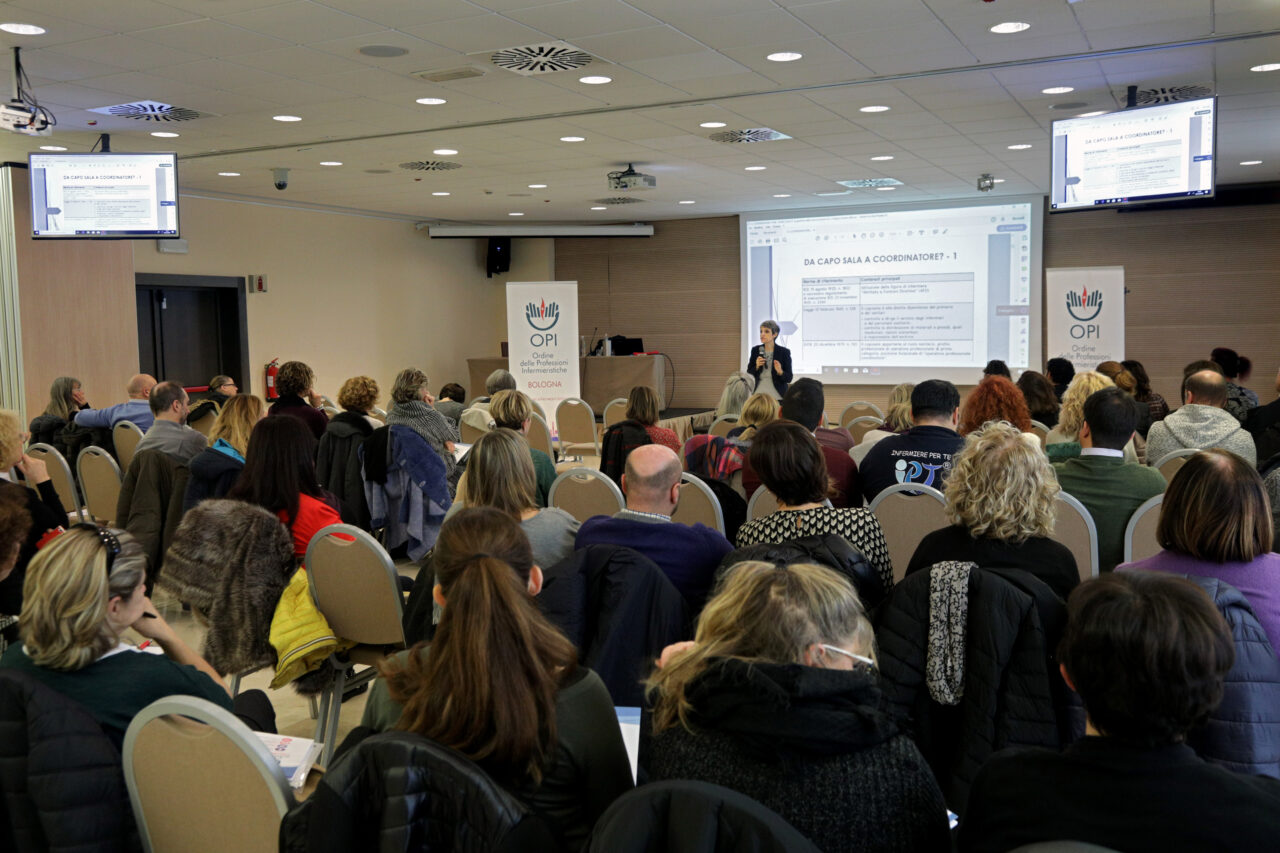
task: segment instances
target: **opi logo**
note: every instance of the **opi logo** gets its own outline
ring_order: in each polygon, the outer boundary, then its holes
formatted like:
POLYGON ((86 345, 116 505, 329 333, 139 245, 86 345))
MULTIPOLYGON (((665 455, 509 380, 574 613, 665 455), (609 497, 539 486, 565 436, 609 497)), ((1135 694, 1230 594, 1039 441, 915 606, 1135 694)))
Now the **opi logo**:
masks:
POLYGON ((1102 305, 1102 294, 1098 289, 1091 293, 1085 287, 1082 292, 1068 291, 1066 295, 1066 307, 1071 317, 1082 323, 1089 322, 1099 315, 1102 305))

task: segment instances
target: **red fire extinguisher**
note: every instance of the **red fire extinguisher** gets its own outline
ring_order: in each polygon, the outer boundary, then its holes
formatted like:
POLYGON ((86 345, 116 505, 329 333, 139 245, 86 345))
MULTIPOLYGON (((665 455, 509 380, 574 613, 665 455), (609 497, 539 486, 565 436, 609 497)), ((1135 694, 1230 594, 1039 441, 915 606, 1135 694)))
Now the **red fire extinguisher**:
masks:
POLYGON ((279 370, 278 363, 278 359, 274 359, 265 366, 265 379, 266 399, 271 400, 278 399, 279 395, 276 385, 276 382, 279 370))

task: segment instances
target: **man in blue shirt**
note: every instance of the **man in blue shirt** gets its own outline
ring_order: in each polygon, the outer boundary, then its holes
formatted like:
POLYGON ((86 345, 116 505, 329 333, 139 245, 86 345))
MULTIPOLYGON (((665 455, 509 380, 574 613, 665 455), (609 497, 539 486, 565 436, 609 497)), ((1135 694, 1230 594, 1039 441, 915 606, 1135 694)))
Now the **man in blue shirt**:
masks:
POLYGON ((129 420, 136 424, 144 433, 152 426, 154 419, 149 403, 150 391, 158 383, 154 377, 144 374, 139 374, 132 377, 127 386, 128 401, 102 409, 84 409, 75 414, 75 423, 80 427, 112 430, 118 421, 129 420))
POLYGON ((903 434, 885 437, 876 443, 865 456, 861 466, 862 484, 868 504, 884 489, 896 483, 920 483, 941 490, 951 467, 951 459, 965 443, 956 431, 960 395, 953 384, 944 380, 927 380, 916 385, 911 396, 913 428, 903 434))
POLYGON ((684 596, 695 612, 701 609, 713 583, 715 571, 723 557, 733 548, 722 534, 699 523, 691 526, 672 522, 671 516, 679 500, 682 468, 678 456, 669 448, 654 443, 636 448, 627 456, 622 484, 628 507, 613 516, 594 516, 582 524, 576 537, 575 548, 598 544, 620 545, 635 549, 655 562, 684 596))

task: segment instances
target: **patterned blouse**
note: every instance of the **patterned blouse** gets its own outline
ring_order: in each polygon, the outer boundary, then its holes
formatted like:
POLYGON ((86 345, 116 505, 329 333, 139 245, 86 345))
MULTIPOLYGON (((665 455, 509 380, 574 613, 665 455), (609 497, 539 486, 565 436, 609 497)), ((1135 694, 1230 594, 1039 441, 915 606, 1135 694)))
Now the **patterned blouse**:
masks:
POLYGON ((832 533, 839 534, 864 555, 876 570, 886 590, 893 586, 893 572, 882 528, 874 514, 868 508, 834 508, 826 506, 800 510, 779 510, 769 515, 743 524, 736 537, 736 546, 740 548, 761 543, 779 544, 805 536, 832 533))

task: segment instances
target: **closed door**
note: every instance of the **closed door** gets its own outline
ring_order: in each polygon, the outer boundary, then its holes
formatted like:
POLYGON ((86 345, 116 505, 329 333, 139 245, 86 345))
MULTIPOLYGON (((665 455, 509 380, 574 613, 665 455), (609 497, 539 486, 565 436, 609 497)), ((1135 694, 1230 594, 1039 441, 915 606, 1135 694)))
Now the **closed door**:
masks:
POLYGON ((186 287, 174 288, 139 286, 136 294, 139 337, 140 370, 158 378, 177 380, 188 386, 205 384, 215 374, 226 373, 240 378, 239 325, 225 322, 227 294, 219 289, 186 287))

